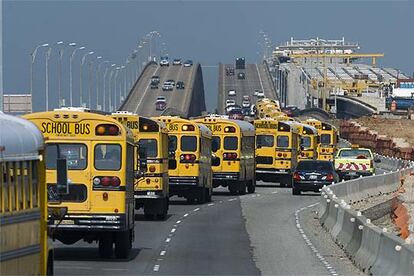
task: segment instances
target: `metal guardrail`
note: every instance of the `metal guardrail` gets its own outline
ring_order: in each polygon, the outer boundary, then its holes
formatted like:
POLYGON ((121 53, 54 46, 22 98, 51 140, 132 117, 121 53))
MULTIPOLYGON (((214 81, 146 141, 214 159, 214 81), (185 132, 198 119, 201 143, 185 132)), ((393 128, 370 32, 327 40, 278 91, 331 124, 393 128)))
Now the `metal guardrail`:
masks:
POLYGON ((412 275, 414 270, 414 245, 406 244, 404 240, 397 236, 371 223, 370 219, 366 218, 362 213, 353 209, 351 204, 361 201, 370 197, 391 193, 396 191, 400 185, 402 177, 414 172, 414 162, 396 158, 382 156, 378 156, 382 160, 380 167, 389 171, 388 173, 360 178, 323 187, 320 201, 319 220, 322 225, 331 235, 334 241, 341 247, 356 266, 366 273, 374 275, 412 275))

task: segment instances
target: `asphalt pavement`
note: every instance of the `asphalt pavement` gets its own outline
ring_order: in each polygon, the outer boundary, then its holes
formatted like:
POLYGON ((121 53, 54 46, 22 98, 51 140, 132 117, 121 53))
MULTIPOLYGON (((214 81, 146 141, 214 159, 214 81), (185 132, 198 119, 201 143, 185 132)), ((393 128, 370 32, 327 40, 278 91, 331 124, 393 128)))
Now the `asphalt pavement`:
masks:
POLYGON ((192 89, 192 83, 196 66, 186 67, 182 65, 159 66, 154 64, 147 67, 142 76, 139 82, 133 91, 127 103, 124 105, 123 110, 125 110, 136 113, 140 115, 149 117, 154 116, 160 116, 163 111, 157 111, 155 107, 156 98, 159 96, 165 96, 167 103, 167 108, 172 108, 182 112, 188 108, 189 101, 188 103, 190 93, 192 89), (176 84, 179 81, 183 81, 185 89, 179 90, 174 87, 173 91, 162 91, 162 85, 167 80, 174 80, 176 84), (150 84, 150 80, 152 76, 160 76, 160 83, 157 89, 151 89, 150 84))
MULTIPOLYGON (((224 189, 215 190, 212 202, 200 205, 189 205, 183 200, 173 196, 168 217, 165 221, 147 221, 141 213, 136 216, 135 237, 132 256, 129 260, 99 259, 97 245, 81 242, 68 246, 56 243, 55 275, 180 275, 280 275, 332 275, 323 263, 317 258, 296 227, 295 212, 301 208, 317 203, 319 199, 318 194, 306 193, 301 196, 292 196, 290 188, 280 188, 276 186, 268 188, 258 187, 255 194, 232 196, 224 189)), ((338 256, 338 247, 327 239, 326 242, 314 241, 325 256, 338 256)), ((316 233, 324 232, 318 223, 304 223, 303 228, 305 232, 316 233)), ((341 260, 341 265, 336 271, 339 275, 355 271, 351 263, 343 264, 341 260)))

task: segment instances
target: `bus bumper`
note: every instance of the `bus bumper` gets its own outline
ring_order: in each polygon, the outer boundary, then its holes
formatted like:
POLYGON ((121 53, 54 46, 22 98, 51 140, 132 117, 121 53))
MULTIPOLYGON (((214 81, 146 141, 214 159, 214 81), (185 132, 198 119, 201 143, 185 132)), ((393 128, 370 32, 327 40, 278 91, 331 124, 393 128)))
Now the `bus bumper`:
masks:
POLYGON ((148 190, 146 191, 135 191, 134 193, 134 197, 136 201, 144 201, 150 199, 156 199, 165 198, 167 197, 162 190, 148 190))
POLYGON ((68 214, 63 217, 61 223, 59 219, 49 219, 49 228, 57 232, 62 231, 122 231, 126 229, 126 214, 68 214))

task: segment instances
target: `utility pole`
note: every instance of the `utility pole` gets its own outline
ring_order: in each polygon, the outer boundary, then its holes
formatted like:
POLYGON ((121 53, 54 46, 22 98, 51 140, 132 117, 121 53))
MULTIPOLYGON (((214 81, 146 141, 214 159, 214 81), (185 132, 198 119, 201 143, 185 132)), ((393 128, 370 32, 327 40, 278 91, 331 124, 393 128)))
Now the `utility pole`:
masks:
POLYGON ((3 24, 2 9, 3 1, 0 1, 0 15, 1 19, 0 26, 0 111, 3 111, 3 68, 2 51, 2 29, 3 29, 2 24, 3 24))

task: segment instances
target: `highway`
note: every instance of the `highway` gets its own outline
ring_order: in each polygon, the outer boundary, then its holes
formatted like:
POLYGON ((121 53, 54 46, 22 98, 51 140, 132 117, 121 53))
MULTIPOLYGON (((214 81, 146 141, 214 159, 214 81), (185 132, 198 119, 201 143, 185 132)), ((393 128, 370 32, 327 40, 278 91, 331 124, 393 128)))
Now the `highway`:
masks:
POLYGON ((175 109, 185 115, 188 111, 190 103, 193 85, 194 72, 198 65, 198 63, 190 67, 185 67, 181 65, 159 66, 155 64, 150 64, 142 74, 140 79, 132 91, 130 96, 120 110, 128 111, 149 117, 154 116, 159 116, 164 112, 155 110, 155 104, 157 96, 165 96, 167 103, 167 109, 175 109), (162 85, 166 80, 183 81, 185 89, 179 90, 174 87, 174 91, 162 91, 162 85), (160 76, 160 83, 157 89, 151 89, 150 84, 150 80, 152 76, 160 76))
POLYGON ((235 64, 221 64, 219 69, 221 81, 220 80, 221 86, 219 87, 218 106, 218 110, 220 114, 224 114, 225 104, 226 99, 230 99, 231 98, 236 100, 236 104, 241 106, 243 97, 245 95, 249 95, 253 104, 257 98, 254 95, 254 90, 256 89, 264 91, 265 97, 275 98, 275 94, 273 86, 266 72, 265 64, 246 64, 245 69, 241 69, 235 70, 235 74, 231 76, 226 76, 226 68, 235 67, 235 64), (237 74, 244 71, 245 75, 245 79, 238 79, 237 74), (228 96, 228 90, 236 90, 236 96, 228 96))

